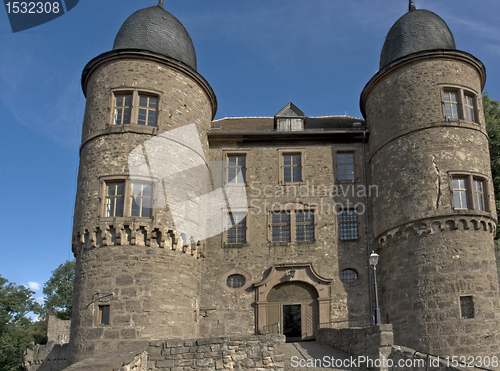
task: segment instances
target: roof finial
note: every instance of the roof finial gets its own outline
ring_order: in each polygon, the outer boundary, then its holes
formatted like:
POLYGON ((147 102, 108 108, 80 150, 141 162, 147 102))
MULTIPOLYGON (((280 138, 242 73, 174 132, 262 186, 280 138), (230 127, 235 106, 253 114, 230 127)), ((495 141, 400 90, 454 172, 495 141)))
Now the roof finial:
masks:
POLYGON ((409 0, 409 12, 416 10, 415 4, 414 4, 413 0, 409 0))
POLYGON ((158 5, 158 7, 162 7, 160 8, 164 9, 163 0, 159 0, 158 5))

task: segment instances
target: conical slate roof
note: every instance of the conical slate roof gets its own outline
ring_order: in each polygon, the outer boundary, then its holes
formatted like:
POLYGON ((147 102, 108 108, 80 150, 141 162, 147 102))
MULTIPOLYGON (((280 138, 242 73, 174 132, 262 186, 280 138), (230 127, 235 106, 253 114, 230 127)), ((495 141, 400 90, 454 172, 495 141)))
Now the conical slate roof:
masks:
POLYGON ((122 49, 139 49, 154 52, 181 61, 196 70, 197 68, 196 55, 192 41, 187 31, 178 19, 163 8, 162 0, 158 5, 139 10, 133 14, 124 22, 115 39, 113 50, 122 49))
POLYGON ((413 53, 427 50, 444 49, 456 49, 456 47, 453 35, 444 20, 434 13, 430 11, 422 9, 416 10, 412 1, 410 4, 410 11, 397 20, 389 32, 386 38, 381 54, 379 67, 381 69, 395 60, 413 53))

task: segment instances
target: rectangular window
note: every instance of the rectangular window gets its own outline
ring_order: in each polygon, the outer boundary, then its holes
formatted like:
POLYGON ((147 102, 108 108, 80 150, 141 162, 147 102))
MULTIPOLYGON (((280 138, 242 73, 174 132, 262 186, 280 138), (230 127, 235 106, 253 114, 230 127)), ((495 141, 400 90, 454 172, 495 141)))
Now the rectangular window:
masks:
POLYGON ((466 178, 459 178, 455 177, 452 179, 452 183, 454 202, 454 210, 461 209, 468 209, 467 200, 467 195, 466 178))
POLYGON ((115 103, 114 124, 117 125, 126 124, 130 124, 131 120, 132 100, 132 94, 116 94, 115 97, 115 103))
POLYGON ((138 121, 137 122, 139 125, 156 126, 157 115, 158 103, 158 98, 156 97, 145 95, 139 95, 138 121))
POLYGON ((229 220, 228 227, 231 227, 227 231, 227 244, 242 244, 247 242, 246 237, 247 226, 246 225, 246 221, 247 213, 229 213, 229 220))
POLYGON ((99 213, 99 217, 107 217, 111 218, 124 217, 153 218, 153 182, 132 180, 127 177, 122 177, 118 179, 107 179, 102 182, 100 201, 103 199, 99 213))
POLYGON ((465 319, 469 319, 474 318, 474 306, 473 297, 471 296, 464 296, 460 298, 461 317, 465 319))
POLYGON ((301 182, 302 178, 302 173, 301 154, 300 153, 296 154, 283 154, 283 182, 288 183, 301 182))
POLYGON ((308 210, 306 211, 296 211, 295 215, 296 221, 296 241, 314 241, 315 238, 314 233, 314 212, 308 210))
POLYGON ((99 305, 98 310, 99 308, 99 319, 98 317, 99 324, 108 325, 110 324, 110 305, 99 305))
POLYGON ((453 193, 453 204, 454 210, 475 210, 484 212, 489 210, 489 206, 487 200, 487 182, 485 178, 471 174, 454 174, 451 178, 451 189, 453 193))
POLYGON ((445 90, 444 93, 444 102, 445 106, 446 118, 451 119, 457 119, 459 118, 458 111, 458 99, 457 97, 458 93, 457 91, 453 91, 445 90))
POLYGON ((246 177, 246 155, 235 155, 231 154, 227 156, 227 183, 245 183, 246 177))
POLYGON ((271 217, 272 235, 272 242, 291 242, 290 229, 290 213, 285 211, 280 212, 273 212, 271 217))
POLYGON ((337 152, 337 177, 339 181, 355 181, 354 170, 354 152, 337 152))
POLYGON ((140 183, 132 182, 131 207, 131 216, 141 217, 145 217, 150 218, 152 209, 152 183, 140 183))
POLYGON ((345 241, 350 241, 358 239, 358 232, 357 215, 355 210, 344 210, 340 212, 339 218, 340 236, 340 240, 345 241))
POLYGON ((444 112, 446 119, 459 119, 474 122, 478 122, 476 100, 477 95, 470 91, 466 91, 462 88, 451 88, 443 89, 443 98, 444 112))
POLYGON ((113 183, 106 183, 106 211, 105 213, 106 217, 122 217, 124 214, 124 204, 125 186, 125 182, 117 182, 113 183))
POLYGON ((484 194, 484 189, 483 180, 473 179, 473 195, 474 199, 475 209, 481 211, 485 211, 484 194))
POLYGON ((130 92, 114 92, 114 106, 113 125, 120 125, 128 124, 148 126, 153 127, 157 125, 157 120, 159 104, 159 97, 153 93, 145 93, 134 90, 130 92))
POLYGON ((464 102, 465 116, 465 120, 470 121, 475 121, 475 115, 474 98, 473 96, 466 94, 464 94, 464 102))

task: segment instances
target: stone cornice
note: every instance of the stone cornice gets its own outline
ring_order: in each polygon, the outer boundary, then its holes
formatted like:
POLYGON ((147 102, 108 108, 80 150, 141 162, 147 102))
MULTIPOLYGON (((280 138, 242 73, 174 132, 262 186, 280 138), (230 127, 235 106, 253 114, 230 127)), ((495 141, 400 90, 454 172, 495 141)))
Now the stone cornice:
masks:
POLYGON ((389 246, 393 241, 401 239, 409 239, 416 236, 420 236, 432 234, 445 233, 453 232, 459 230, 470 230, 486 232, 490 234, 494 237, 496 232, 496 222, 492 219, 486 216, 474 215, 458 215, 454 216, 448 216, 438 217, 415 221, 397 227, 381 234, 376 239, 379 247, 389 246))
POLYGON ((133 246, 148 246, 180 251, 182 253, 189 254, 197 258, 204 257, 203 246, 200 242, 194 242, 186 243, 181 236, 178 236, 175 230, 161 226, 155 226, 148 223, 136 222, 113 222, 101 222, 91 228, 79 230, 73 233, 72 250, 75 257, 84 250, 90 250, 96 248, 102 248, 108 246, 118 246, 122 245, 133 246))

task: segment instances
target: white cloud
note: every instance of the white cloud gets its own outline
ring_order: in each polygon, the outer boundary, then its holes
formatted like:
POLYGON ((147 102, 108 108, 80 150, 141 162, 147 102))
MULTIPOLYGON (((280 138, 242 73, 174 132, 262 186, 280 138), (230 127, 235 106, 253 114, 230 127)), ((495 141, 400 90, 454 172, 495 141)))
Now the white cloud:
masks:
POLYGON ((28 283, 28 287, 32 290, 36 291, 40 289, 40 284, 37 282, 33 282, 31 281, 28 283))
POLYGON ((45 301, 45 297, 37 297, 35 298, 36 302, 37 302, 42 305, 43 305, 45 301))

